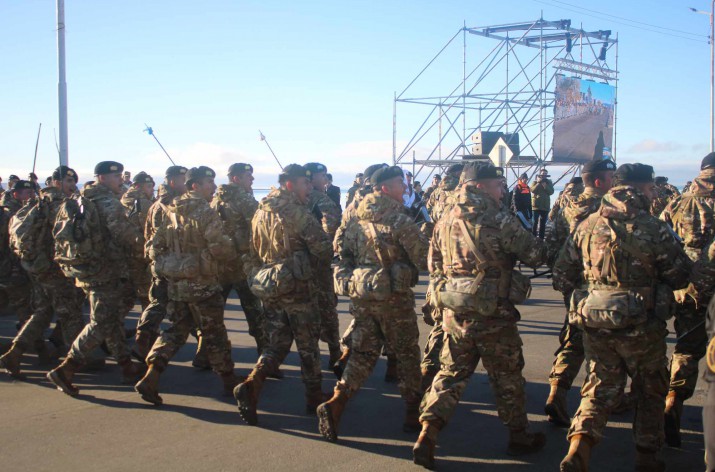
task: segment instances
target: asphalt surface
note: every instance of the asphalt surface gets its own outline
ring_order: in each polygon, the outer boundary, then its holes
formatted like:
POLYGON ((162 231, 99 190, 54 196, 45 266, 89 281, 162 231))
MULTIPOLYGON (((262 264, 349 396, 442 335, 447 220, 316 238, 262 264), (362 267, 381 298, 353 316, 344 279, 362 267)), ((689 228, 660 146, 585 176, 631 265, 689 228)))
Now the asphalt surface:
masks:
POLYGON ((593 115, 586 114, 558 120, 555 124, 554 129, 554 134, 557 138, 554 141, 554 147, 553 154, 556 160, 577 161, 587 161, 593 159, 594 149, 599 136, 599 132, 603 131, 604 135, 604 140, 607 133, 607 129, 605 125, 606 119, 606 115, 593 115))
MULTIPOLYGON (((38 367, 36 356, 26 355, 23 367, 28 381, 16 381, 0 373, 0 469, 4 471, 206 471, 251 470, 292 471, 423 470, 411 462, 411 448, 417 434, 402 433, 403 405, 396 385, 383 382, 386 361, 383 357, 363 389, 350 400, 340 426, 340 441, 336 444, 328 443, 318 434, 316 417, 306 416, 297 354, 292 351, 283 367, 285 379, 267 381, 259 404, 259 427, 243 425, 232 397, 222 397, 220 380, 214 373, 193 369, 191 362, 196 346, 192 337, 161 378, 161 391, 165 404, 158 408, 145 404, 130 386, 119 385, 119 370, 111 360, 101 372, 80 374, 75 379, 82 393, 75 399, 58 392, 44 377, 49 367, 38 367)), ((549 279, 536 278, 532 297, 521 309, 523 320, 518 324, 525 346, 528 410, 533 429, 545 431, 549 440, 543 452, 515 459, 505 455, 507 432, 498 419, 485 371, 480 363, 451 421, 440 435, 437 453, 438 470, 528 471, 555 471, 568 448, 564 430, 550 425, 542 411, 548 392, 547 379, 564 313, 561 298, 551 287, 549 279)), ((663 451, 670 471, 704 471, 701 409, 704 399, 704 382, 700 382, 695 396, 686 403, 683 421, 683 448, 663 451)), ((595 449, 591 462, 591 471, 632 471, 635 453, 631 431, 633 412, 611 417, 604 441, 595 449)), ((226 321, 238 372, 246 375, 257 357, 237 300, 232 297, 227 308, 226 321)), ((0 317, 0 342, 7 343, 15 331, 13 317, 0 317)), ((327 369, 327 347, 323 343, 324 390, 331 390, 336 380, 327 369)), ((342 330, 350 323, 346 300, 340 299, 340 321, 342 330)), ((579 401, 579 388, 572 388, 569 398, 569 412, 574 413, 579 401)), ((418 290, 418 308, 422 303, 426 282, 423 278, 418 290)), ((419 320, 422 345, 430 328, 419 320)), ((137 316, 135 310, 126 323, 133 328, 137 316)), ((668 341, 670 351, 675 340, 671 334, 668 341)))

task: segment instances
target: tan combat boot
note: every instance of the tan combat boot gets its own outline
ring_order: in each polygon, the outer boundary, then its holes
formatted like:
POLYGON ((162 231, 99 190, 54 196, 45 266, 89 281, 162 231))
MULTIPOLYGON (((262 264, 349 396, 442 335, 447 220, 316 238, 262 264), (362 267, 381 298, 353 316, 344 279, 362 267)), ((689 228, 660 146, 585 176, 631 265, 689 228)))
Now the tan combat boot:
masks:
POLYGON ((548 421, 558 426, 565 427, 570 426, 570 418, 567 411, 567 401, 566 401, 568 390, 557 385, 551 385, 550 393, 544 408, 544 410, 548 417, 548 421))
POLYGON ((432 470, 434 467, 434 453, 438 434, 442 427, 443 423, 440 421, 422 421, 422 430, 413 448, 413 462, 426 468, 432 470))
POLYGON ((398 381, 397 368, 397 360, 395 354, 387 354, 387 366, 384 378, 384 382, 393 383, 398 381))
POLYGON ((24 379, 25 377, 21 372, 20 366, 23 354, 23 350, 14 342, 9 350, 4 355, 0 357, 0 368, 4 369, 11 377, 18 379, 24 379))
POLYGON ((229 372, 219 374, 222 381, 223 387, 223 394, 226 396, 231 396, 234 390, 238 385, 246 380, 246 377, 236 375, 233 370, 229 372))
POLYGON ((589 468, 589 463, 593 441, 589 436, 582 434, 575 434, 570 439, 570 444, 569 451, 560 464, 560 472, 588 472, 589 468))
POLYGON ((351 349, 346 347, 342 352, 342 354, 338 361, 332 366, 333 372, 337 379, 341 380, 344 371, 351 353, 351 349))
POLYGON ((509 441, 506 453, 511 456, 518 456, 533 453, 539 451, 544 447, 546 440, 544 433, 540 432, 531 433, 526 429, 521 430, 510 430, 509 435, 509 441))
POLYGON ((79 394, 79 389, 72 384, 72 380, 76 372, 82 367, 82 363, 79 362, 70 357, 67 357, 64 362, 55 369, 51 371, 47 374, 47 378, 60 390, 66 394, 75 397, 79 394))
POLYGON ((330 399, 330 394, 323 392, 319 385, 306 391, 306 413, 310 415, 315 415, 318 406, 330 399))
POLYGON ((145 368, 143 365, 133 362, 129 356, 116 360, 121 370, 121 383, 127 385, 135 384, 138 380, 142 378, 145 373, 145 368))
POLYGON ((270 367, 264 363, 260 363, 253 370, 245 381, 236 386, 233 391, 233 395, 237 402, 239 414, 244 421, 248 424, 254 426, 258 424, 257 409, 257 405, 260 393, 270 367))
POLYGON ((635 470, 637 472, 665 472, 665 462, 658 457, 658 452, 637 447, 636 453, 635 470))
POLYGON ((419 419, 420 414, 419 409, 421 398, 418 394, 413 394, 405 399, 405 418, 403 424, 403 432, 417 432, 421 430, 421 425, 419 419))
POLYGON ((664 414, 664 423, 665 439, 668 446, 677 448, 681 447, 682 441, 680 431, 681 419, 684 400, 677 395, 676 391, 670 391, 668 393, 666 398, 664 414))
POLYGON ((138 330, 135 337, 135 344, 132 348, 131 353, 132 357, 146 365, 146 359, 157 337, 154 333, 138 330))
POLYGON ((143 400, 156 406, 159 406, 163 404, 163 400, 159 394, 159 381, 161 373, 165 370, 166 363, 158 358, 149 362, 147 371, 143 378, 135 385, 135 391, 140 394, 143 400))
POLYGON ((338 440, 338 428, 341 416, 349 398, 348 392, 346 387, 341 387, 340 384, 334 388, 334 393, 331 399, 317 407, 316 411, 319 421, 319 430, 322 436, 328 441, 335 442, 338 440))

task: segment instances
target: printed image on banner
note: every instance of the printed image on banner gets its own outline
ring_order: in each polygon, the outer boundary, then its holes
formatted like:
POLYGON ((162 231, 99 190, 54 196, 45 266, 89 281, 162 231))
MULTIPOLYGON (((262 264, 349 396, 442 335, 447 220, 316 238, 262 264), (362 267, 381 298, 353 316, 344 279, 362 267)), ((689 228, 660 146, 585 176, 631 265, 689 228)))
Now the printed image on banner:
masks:
POLYGON ((610 85, 580 78, 557 75, 555 98, 553 146, 553 161, 572 163, 584 162, 596 158, 610 158, 613 138, 615 88, 610 85))

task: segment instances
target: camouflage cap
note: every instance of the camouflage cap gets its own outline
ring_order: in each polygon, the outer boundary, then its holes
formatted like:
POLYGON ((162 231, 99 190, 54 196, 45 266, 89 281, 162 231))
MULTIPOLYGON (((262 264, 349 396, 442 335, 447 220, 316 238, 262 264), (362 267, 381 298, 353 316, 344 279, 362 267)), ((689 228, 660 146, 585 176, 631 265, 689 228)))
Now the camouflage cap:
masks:
POLYGON ((102 161, 95 166, 94 171, 94 175, 103 175, 115 173, 120 173, 124 170, 124 166, 120 163, 115 161, 102 161))
POLYGON ((388 180, 398 177, 404 179, 404 174, 401 168, 397 166, 392 166, 390 167, 383 167, 379 169, 372 173, 370 180, 373 187, 375 187, 388 180))
POLYGON ((235 176, 240 175, 247 172, 253 172, 253 168, 250 164, 244 163, 234 163, 229 167, 227 176, 235 176))
POLYGON ((710 168, 715 168, 715 152, 710 153, 704 157, 701 163, 701 170, 704 170, 710 168))
POLYGON ((490 163, 478 162, 470 162, 464 166, 464 169, 462 173, 462 182, 479 181, 491 179, 504 179, 504 172, 503 168, 494 166, 490 163))
POLYGON ((311 172, 312 176, 313 174, 322 173, 327 173, 327 167, 324 165, 320 163, 314 162, 309 162, 311 163, 306 163, 303 167, 307 170, 311 172))
POLYGON ((215 178, 216 174, 212 169, 206 166, 200 166, 189 169, 186 173, 186 185, 189 186, 194 182, 192 181, 206 177, 211 178, 215 178))
POLYGON ((35 185, 31 181, 23 180, 19 180, 14 183, 14 184, 11 189, 12 191, 16 191, 26 189, 35 189, 35 185))
POLYGON ((298 164, 290 164, 285 167, 282 172, 279 176, 279 182, 283 181, 296 179, 302 177, 311 178, 312 172, 308 170, 303 166, 298 164))
POLYGON ((154 181, 152 177, 145 172, 143 171, 142 171, 135 175, 133 179, 133 183, 136 184, 154 183, 154 181))
POLYGON ((654 170, 652 166, 638 163, 633 164, 624 164, 617 168, 614 176, 618 182, 648 183, 654 182, 654 170))
POLYGON ((51 175, 52 180, 63 180, 65 176, 69 176, 74 178, 75 182, 79 181, 78 180, 78 176, 76 172, 72 169, 65 165, 61 165, 53 171, 52 177, 51 175))
POLYGON ((617 168, 616 164, 610 159, 601 159, 599 160, 592 160, 587 162, 582 166, 581 173, 585 174, 604 171, 615 171, 617 168))
POLYGON ((175 177, 175 176, 184 175, 188 172, 187 168, 182 166, 174 165, 175 166, 171 166, 166 170, 165 175, 166 178, 175 177))

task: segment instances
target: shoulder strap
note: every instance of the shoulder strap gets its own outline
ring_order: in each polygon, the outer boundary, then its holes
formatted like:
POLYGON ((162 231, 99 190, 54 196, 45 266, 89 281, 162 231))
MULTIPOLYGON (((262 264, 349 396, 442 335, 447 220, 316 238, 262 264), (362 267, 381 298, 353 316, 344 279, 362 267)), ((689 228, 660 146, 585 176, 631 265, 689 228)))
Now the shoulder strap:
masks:
POLYGON ((383 249, 379 242, 377 231, 373 222, 367 222, 368 232, 368 237, 372 242, 375 249, 376 255, 380 263, 383 268, 387 268, 384 255, 382 253, 383 249))

